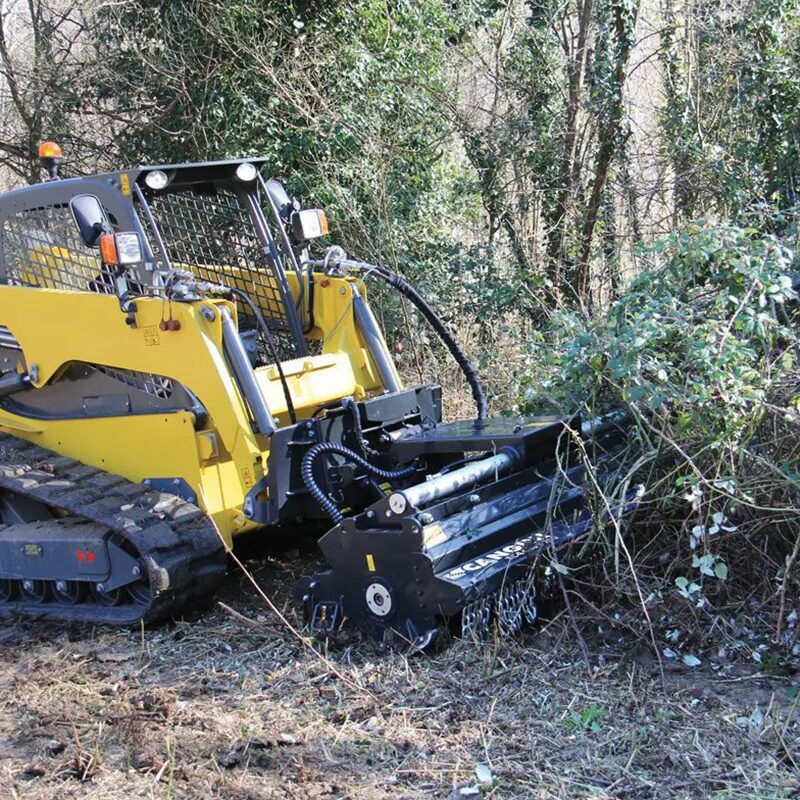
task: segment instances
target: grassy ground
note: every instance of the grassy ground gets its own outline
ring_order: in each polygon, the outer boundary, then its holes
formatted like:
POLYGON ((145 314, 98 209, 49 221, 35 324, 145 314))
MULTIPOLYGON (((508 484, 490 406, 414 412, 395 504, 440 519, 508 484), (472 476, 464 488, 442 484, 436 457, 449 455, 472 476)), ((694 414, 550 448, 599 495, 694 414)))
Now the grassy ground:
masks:
MULTIPOLYGON (((199 619, 143 632, 96 630, 20 622, 0 628, 0 798, 237 798, 535 798, 779 798, 800 796, 800 714, 796 684, 789 678, 769 678, 737 665, 716 671, 674 665, 663 673, 647 648, 633 640, 615 648, 587 639, 588 663, 565 616, 506 644, 480 649, 457 642, 437 656, 405 658, 365 642, 332 653, 327 662, 275 620, 246 580, 233 578, 222 594, 223 603, 199 619)), ((261 564, 254 576, 279 605, 288 607, 295 565, 289 561, 261 564)))

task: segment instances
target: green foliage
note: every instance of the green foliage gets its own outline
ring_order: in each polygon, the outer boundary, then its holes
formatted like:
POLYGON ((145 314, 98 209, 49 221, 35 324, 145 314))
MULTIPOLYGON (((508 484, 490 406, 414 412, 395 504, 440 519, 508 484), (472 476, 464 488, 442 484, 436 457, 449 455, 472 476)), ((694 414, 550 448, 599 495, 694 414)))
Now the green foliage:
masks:
POLYGON ((639 274, 600 319, 588 322, 574 311, 557 313, 554 328, 558 348, 554 362, 557 371, 547 387, 560 389, 564 403, 575 405, 593 397, 599 405, 626 404, 641 413, 669 415, 679 435, 690 437, 700 432, 711 447, 733 446, 758 419, 772 389, 795 375, 793 344, 797 343, 797 332, 790 324, 784 305, 795 298, 791 278, 791 255, 776 239, 734 226, 703 226, 698 224, 655 244, 649 255, 658 265, 639 274))
POLYGON ((504 158, 521 157, 525 165, 537 179, 538 186, 547 190, 542 199, 544 214, 550 219, 555 216, 555 199, 560 173, 560 135, 566 118, 566 108, 563 102, 563 85, 559 73, 562 68, 551 23, 559 4, 554 2, 533 3, 530 21, 520 32, 509 49, 505 66, 508 71, 508 80, 513 92, 513 101, 507 120, 507 127, 499 134, 506 137, 504 158))
POLYGON ((597 41, 595 49, 592 76, 591 99, 597 110, 599 125, 607 127, 614 135, 621 136, 624 78, 619 72, 625 69, 632 49, 635 43, 635 26, 638 13, 639 0, 599 0, 596 12, 597 20, 597 41))
MULTIPOLYGON (((732 573, 741 578, 752 565, 742 561, 741 546, 724 555, 721 541, 763 530, 768 524, 775 553, 794 542, 792 523, 800 497, 800 388, 797 365, 800 349, 796 292, 792 288, 793 254, 778 239, 755 228, 696 223, 656 244, 646 255, 652 266, 635 277, 601 317, 590 321, 571 310, 559 312, 536 352, 545 357, 545 378, 527 388, 528 408, 540 409, 542 395, 564 410, 580 410, 588 416, 612 408, 627 408, 639 432, 630 442, 626 463, 647 486, 650 502, 658 508, 657 523, 688 539, 687 573, 675 579, 676 589, 684 599, 701 608, 707 603, 706 583, 727 584, 732 573)), ((761 229, 775 225, 774 220, 762 220, 761 229)))
POLYGON ((669 0, 665 4, 666 24, 661 33, 666 99, 661 120, 665 145, 674 163, 676 205, 685 218, 712 208, 734 216, 755 202, 766 202, 782 210, 795 204, 800 136, 800 19, 797 4, 773 0, 749 0, 732 6, 705 0, 690 5, 688 20, 680 21, 669 0), (681 27, 693 30, 695 49, 690 51, 680 39, 681 27))
POLYGON ((603 728, 601 722, 607 714, 606 707, 598 706, 593 704, 581 712, 572 712, 565 721, 565 727, 570 731, 584 731, 597 734, 602 732, 603 728))

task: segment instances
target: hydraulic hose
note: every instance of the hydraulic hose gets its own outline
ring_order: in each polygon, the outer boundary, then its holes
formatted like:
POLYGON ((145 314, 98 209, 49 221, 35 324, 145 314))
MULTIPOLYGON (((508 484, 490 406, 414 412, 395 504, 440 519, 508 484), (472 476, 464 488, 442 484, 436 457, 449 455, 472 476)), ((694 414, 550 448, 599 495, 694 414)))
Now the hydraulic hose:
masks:
POLYGON ((455 360, 462 372, 469 386, 477 408, 477 419, 486 419, 488 415, 488 405, 482 385, 473 366, 450 331, 440 317, 414 287, 399 275, 383 266, 366 264, 359 262, 344 261, 343 266, 347 267, 354 266, 380 278, 405 296, 417 309, 432 327, 455 360))
POLYGON ((276 367, 282 387, 287 406, 287 410, 292 424, 296 424, 297 420, 296 414, 289 387, 283 370, 281 361, 271 332, 259 308, 251 299, 247 293, 239 289, 230 287, 226 287, 230 292, 244 301, 250 309, 263 333, 276 367))
POLYGON ((364 436, 361 422, 359 409, 358 405, 352 397, 346 397, 342 402, 342 406, 350 410, 352 415, 355 434, 359 444, 363 452, 365 457, 383 455, 381 452, 371 447, 364 436))
POLYGON ((330 516, 335 525, 343 522, 344 516, 336 504, 326 494, 316 481, 313 472, 315 462, 321 455, 336 454, 341 455, 353 461, 363 469, 372 475, 385 481, 395 480, 409 475, 415 471, 415 466, 410 466, 392 471, 384 470, 371 464, 353 450, 332 442, 322 442, 314 445, 308 450, 301 462, 301 476, 306 487, 312 496, 323 510, 330 516))

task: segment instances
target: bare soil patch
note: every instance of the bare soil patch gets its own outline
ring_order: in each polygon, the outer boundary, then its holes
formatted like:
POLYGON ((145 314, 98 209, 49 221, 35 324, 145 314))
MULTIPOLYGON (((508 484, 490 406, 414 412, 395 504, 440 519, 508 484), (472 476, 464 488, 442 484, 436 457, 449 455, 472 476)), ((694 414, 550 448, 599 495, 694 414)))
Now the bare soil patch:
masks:
MULTIPOLYGON (((276 798, 786 798, 800 796, 800 715, 796 680, 791 676, 768 676, 741 665, 718 669, 667 664, 665 673, 642 643, 628 642, 616 649, 588 639, 588 664, 565 615, 512 641, 484 648, 455 643, 436 656, 407 658, 362 641, 329 653, 327 663, 275 619, 246 580, 232 577, 221 598, 235 613, 218 606, 197 619, 144 631, 94 629, 19 621, 0 628, 0 797, 51 800, 73 798, 219 798, 245 800, 276 798)), ((256 565, 254 577, 294 622, 290 597, 292 579, 302 565, 285 560, 256 565)))

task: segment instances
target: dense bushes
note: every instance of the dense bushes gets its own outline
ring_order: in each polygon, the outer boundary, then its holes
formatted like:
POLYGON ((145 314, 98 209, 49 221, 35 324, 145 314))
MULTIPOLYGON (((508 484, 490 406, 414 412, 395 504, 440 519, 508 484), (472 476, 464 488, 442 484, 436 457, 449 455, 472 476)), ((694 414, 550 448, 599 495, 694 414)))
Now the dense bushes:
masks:
POLYGON ((656 553, 675 548, 676 591, 699 608, 709 607, 709 600, 732 601, 754 594, 761 601, 780 600, 772 609, 781 614, 793 574, 800 532, 800 331, 792 280, 792 253, 770 234, 727 225, 696 224, 660 242, 645 255, 651 266, 636 277, 599 319, 587 320, 573 311, 558 312, 539 352, 548 355, 542 380, 527 387, 528 407, 540 406, 543 394, 564 409, 582 408, 588 415, 612 407, 629 409, 637 430, 627 463, 649 490, 640 516, 649 537, 657 527, 656 553))

